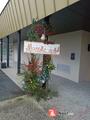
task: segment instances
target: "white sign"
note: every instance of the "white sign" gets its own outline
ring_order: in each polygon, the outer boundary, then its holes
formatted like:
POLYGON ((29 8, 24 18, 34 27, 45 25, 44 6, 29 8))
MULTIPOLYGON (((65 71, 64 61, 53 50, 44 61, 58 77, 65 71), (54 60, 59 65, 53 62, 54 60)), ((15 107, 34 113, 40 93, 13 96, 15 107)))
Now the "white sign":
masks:
POLYGON ((60 45, 58 44, 46 44, 39 42, 34 42, 24 41, 24 53, 29 53, 42 54, 48 54, 59 55, 60 53, 60 45))

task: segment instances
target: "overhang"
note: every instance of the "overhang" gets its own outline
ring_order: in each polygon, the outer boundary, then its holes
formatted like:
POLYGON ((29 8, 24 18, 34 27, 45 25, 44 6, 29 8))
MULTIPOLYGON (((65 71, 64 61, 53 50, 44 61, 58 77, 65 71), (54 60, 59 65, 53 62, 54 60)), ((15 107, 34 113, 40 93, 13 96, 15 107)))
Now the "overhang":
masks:
POLYGON ((15 32, 31 24, 32 24, 32 18, 38 18, 39 20, 53 13, 71 5, 72 4, 79 1, 80 0, 9 0, 8 4, 5 7, 0 16, 0 38, 2 38, 15 32))

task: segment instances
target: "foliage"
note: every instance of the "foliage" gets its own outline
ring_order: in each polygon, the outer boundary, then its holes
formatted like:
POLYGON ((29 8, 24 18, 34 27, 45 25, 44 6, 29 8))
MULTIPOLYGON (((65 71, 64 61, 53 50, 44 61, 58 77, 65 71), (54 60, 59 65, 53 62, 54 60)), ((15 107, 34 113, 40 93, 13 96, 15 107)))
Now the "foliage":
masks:
POLYGON ((31 28, 30 29, 28 33, 27 34, 28 40, 33 41, 37 41, 39 38, 39 34, 38 36, 37 32, 35 32, 36 21, 37 20, 33 19, 31 28))
POLYGON ((44 55, 44 59, 43 63, 46 67, 47 65, 47 67, 49 71, 50 72, 55 69, 55 67, 52 61, 51 56, 52 55, 44 55))
MULTIPOLYGON (((49 81, 51 71, 55 69, 55 67, 52 62, 51 59, 51 55, 43 55, 43 61, 42 66, 40 65, 39 58, 35 57, 37 56, 33 54, 31 54, 31 60, 30 60, 28 65, 25 65, 24 78, 24 88, 27 93, 29 93, 34 96, 37 100, 44 99, 46 100, 47 99, 53 95, 52 93, 55 93, 53 92, 52 91, 48 89, 48 86, 46 89, 46 83, 48 83, 48 79, 49 81)), ((40 40, 40 38, 42 35, 43 34, 47 35, 47 28, 48 28, 45 22, 43 20, 41 24, 34 19, 33 19, 31 28, 30 29, 27 35, 28 36, 28 40, 32 41, 36 41, 40 40)), ((47 40, 46 40, 47 42, 49 41, 47 40)))
POLYGON ((53 91, 49 89, 44 89, 41 87, 42 88, 39 87, 36 92, 35 97, 37 101, 40 101, 41 99, 48 100, 52 98, 52 97, 56 97, 58 95, 57 92, 53 91))
POLYGON ((40 23, 38 22, 34 19, 33 19, 31 27, 28 33, 27 34, 28 40, 32 41, 36 41, 40 40, 41 35, 45 33, 46 30, 45 27, 46 24, 43 22, 40 23))
POLYGON ((32 54, 31 57, 31 62, 27 65, 26 66, 28 70, 29 71, 34 75, 38 76, 36 75, 40 74, 41 70, 39 64, 40 64, 39 60, 40 59, 35 56, 37 55, 32 54))
POLYGON ((34 55, 32 55, 31 63, 27 65, 25 65, 25 69, 26 68, 24 72, 24 79, 23 79, 25 84, 24 85, 24 90, 28 93, 35 97, 37 100, 43 99, 47 100, 46 99, 50 98, 54 95, 56 94, 52 94, 55 92, 52 92, 52 91, 48 89, 44 89, 42 86, 43 82, 41 81, 43 80, 45 81, 49 79, 49 72, 51 72, 52 67, 50 68, 49 69, 47 68, 51 66, 49 65, 48 65, 46 70, 45 66, 42 70, 40 65, 39 67, 40 62, 39 64, 39 59, 34 55))
POLYGON ((31 63, 30 63, 27 65, 24 66, 28 69, 25 69, 24 75, 24 79, 26 87, 27 88, 31 90, 33 93, 33 89, 34 90, 39 86, 38 75, 40 74, 40 70, 38 58, 36 58, 36 56, 32 54, 32 56, 31 63))
POLYGON ((34 95, 34 94, 37 89, 38 87, 39 89, 39 83, 36 79, 36 76, 34 75, 29 71, 25 71, 24 76, 25 74, 24 79, 24 83, 25 81, 24 88, 26 92, 32 94, 30 95, 34 95))

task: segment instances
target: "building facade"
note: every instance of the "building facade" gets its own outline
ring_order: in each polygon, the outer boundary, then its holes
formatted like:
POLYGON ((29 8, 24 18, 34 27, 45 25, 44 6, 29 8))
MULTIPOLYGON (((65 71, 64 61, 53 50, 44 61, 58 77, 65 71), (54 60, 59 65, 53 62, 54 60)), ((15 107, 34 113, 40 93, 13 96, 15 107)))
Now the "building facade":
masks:
POLYGON ((32 19, 34 18, 38 18, 38 20, 45 19, 49 19, 50 24, 54 29, 57 34, 55 35, 50 35, 49 37, 50 41, 51 39, 55 41, 55 43, 59 43, 61 47, 60 50, 60 55, 58 56, 52 56, 54 64, 55 64, 56 68, 53 72, 53 74, 60 76, 73 81, 76 82, 86 81, 90 81, 90 61, 90 47, 90 35, 89 28, 90 30, 89 24, 90 26, 89 18, 89 14, 87 18, 87 9, 89 9, 88 4, 89 0, 83 1, 85 0, 9 0, 7 4, 3 10, 0 16, 0 40, 1 38, 0 51, 1 63, 6 63, 6 70, 8 67, 11 68, 16 69, 17 73, 20 73, 22 68, 23 64, 28 62, 27 54, 24 53, 24 40, 27 40, 27 33, 30 28, 30 26, 32 23, 32 19))

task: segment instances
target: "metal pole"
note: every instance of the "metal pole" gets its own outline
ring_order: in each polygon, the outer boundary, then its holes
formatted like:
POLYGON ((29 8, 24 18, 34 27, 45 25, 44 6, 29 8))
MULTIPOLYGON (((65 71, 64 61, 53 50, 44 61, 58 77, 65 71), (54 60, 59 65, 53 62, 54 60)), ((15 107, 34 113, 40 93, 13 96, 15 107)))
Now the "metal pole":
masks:
POLYGON ((1 63, 2 65, 3 57, 3 40, 1 38, 1 63))
POLYGON ((9 67, 9 36, 7 36, 7 67, 9 67))
POLYGON ((17 63, 17 73, 19 74, 20 73, 21 63, 21 30, 19 30, 18 33, 18 50, 17 63))

